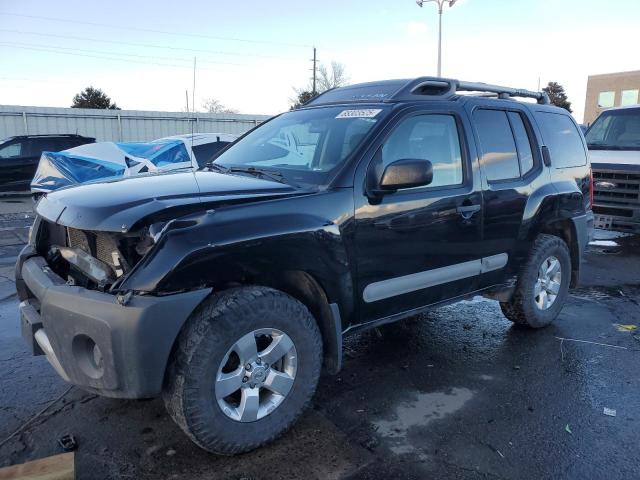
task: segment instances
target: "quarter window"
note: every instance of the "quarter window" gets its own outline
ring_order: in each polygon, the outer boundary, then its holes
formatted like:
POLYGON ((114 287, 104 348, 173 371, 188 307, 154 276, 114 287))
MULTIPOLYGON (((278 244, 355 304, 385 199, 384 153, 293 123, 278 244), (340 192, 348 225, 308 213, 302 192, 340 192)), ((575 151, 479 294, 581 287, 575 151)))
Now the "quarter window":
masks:
POLYGON ((550 152, 552 165, 557 168, 562 168, 586 165, 586 155, 583 143, 581 137, 575 124, 568 115, 544 112, 540 112, 539 121, 543 138, 550 152))
POLYGON ((520 172, 517 149, 507 115, 506 111, 478 109, 474 114, 474 118, 480 143, 481 157, 481 164, 488 181, 495 181, 520 178, 520 172))
POLYGON ((384 167, 393 162, 404 159, 420 159, 429 160, 433 166, 433 180, 428 187, 438 187, 458 185, 462 183, 463 177, 461 150, 456 121, 452 115, 430 114, 428 115, 417 115, 404 120, 397 126, 386 141, 382 148, 382 162, 384 167))

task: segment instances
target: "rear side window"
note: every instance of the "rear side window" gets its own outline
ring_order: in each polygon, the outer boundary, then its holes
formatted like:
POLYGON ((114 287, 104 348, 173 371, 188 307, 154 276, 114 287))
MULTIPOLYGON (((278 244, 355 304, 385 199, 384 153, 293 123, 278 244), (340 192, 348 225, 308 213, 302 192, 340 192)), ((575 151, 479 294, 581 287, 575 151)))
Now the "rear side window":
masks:
POLYGON ((556 168, 563 168, 581 166, 586 165, 587 161, 586 154, 583 143, 578 130, 573 121, 567 115, 545 112, 538 112, 538 117, 543 138, 549 150, 551 158, 551 164, 556 168))
POLYGON ((474 114, 474 118, 480 143, 481 157, 481 164, 488 181, 495 181, 511 179, 520 177, 520 171, 516 146, 507 115, 506 111, 478 109, 474 114))

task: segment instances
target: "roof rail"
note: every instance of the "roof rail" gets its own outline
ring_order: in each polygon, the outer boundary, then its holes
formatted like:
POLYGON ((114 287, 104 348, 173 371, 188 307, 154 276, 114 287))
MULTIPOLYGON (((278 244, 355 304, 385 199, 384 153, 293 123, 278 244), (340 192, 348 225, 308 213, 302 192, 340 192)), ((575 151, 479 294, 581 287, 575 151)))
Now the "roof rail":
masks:
POLYGON ((500 99, 506 99, 514 97, 533 98, 540 104, 550 104, 549 98, 546 93, 474 82, 469 82, 437 77, 422 77, 412 80, 393 80, 365 83, 336 88, 326 91, 305 104, 305 106, 310 106, 357 102, 383 102, 450 99, 463 91, 476 92, 484 96, 496 96, 500 99))
POLYGON ((548 95, 544 92, 536 92, 523 89, 518 89, 482 83, 474 82, 457 81, 456 90, 459 91, 474 91, 479 92, 494 93, 498 95, 498 98, 508 98, 513 97, 532 98, 536 99, 540 104, 549 104, 550 102, 548 95))
POLYGON ((414 100, 421 96, 430 96, 448 98, 462 91, 495 94, 498 98, 503 99, 515 97, 536 99, 539 104, 550 104, 549 99, 546 93, 542 92, 535 92, 527 90, 488 84, 479 82, 471 82, 435 77, 423 77, 409 82, 401 89, 393 95, 393 100, 403 99, 407 100, 411 99, 414 100))

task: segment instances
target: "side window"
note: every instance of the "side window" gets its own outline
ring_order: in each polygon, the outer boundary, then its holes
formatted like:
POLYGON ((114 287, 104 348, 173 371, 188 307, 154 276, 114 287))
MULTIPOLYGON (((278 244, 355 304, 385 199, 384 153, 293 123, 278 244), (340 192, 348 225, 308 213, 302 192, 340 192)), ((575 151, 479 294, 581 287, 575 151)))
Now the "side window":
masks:
POLYGON ((506 111, 478 109, 474 114, 474 118, 480 143, 481 159, 481 165, 488 181, 494 181, 520 178, 520 172, 517 149, 507 115, 506 111))
POLYGON ((533 168, 534 164, 533 154, 529 136, 528 134, 521 114, 516 112, 508 112, 508 116, 516 143, 517 150, 520 162, 521 175, 525 175, 527 173, 533 168))
POLYGON ((586 165, 587 161, 583 143, 578 130, 575 124, 568 115, 546 112, 540 112, 538 118, 543 138, 550 152, 552 165, 556 168, 562 168, 586 165))
POLYGON ((403 159, 423 159, 431 161, 433 166, 433 180, 429 187, 438 187, 458 185, 463 182, 463 172, 460 142, 455 118, 451 115, 437 114, 429 114, 410 117, 402 121, 389 136, 382 148, 382 163, 384 167, 395 161, 403 159))
POLYGON ((18 158, 22 156, 22 142, 16 142, 14 143, 0 147, 0 159, 18 158))

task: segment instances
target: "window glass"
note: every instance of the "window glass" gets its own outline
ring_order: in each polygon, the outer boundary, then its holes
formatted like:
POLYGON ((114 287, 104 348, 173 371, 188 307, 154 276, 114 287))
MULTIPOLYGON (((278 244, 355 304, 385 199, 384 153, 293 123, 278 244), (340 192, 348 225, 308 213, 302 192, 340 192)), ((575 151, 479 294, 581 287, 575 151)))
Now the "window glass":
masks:
POLYGON ((623 90, 621 96, 621 106, 633 105, 638 103, 639 89, 635 89, 633 90, 623 90))
POLYGON ((405 159, 420 159, 429 160, 433 166, 433 180, 428 187, 441 187, 461 184, 463 177, 461 151, 456 122, 454 116, 434 114, 413 116, 401 122, 395 129, 386 141, 382 148, 382 162, 384 167, 395 161, 405 159))
POLYGON ((515 140, 505 111, 479 109, 474 114, 474 118, 480 143, 481 159, 481 164, 488 181, 512 179, 520 177, 520 171, 515 140))
POLYGON ((600 115, 590 128, 585 136, 589 149, 596 150, 605 150, 609 149, 622 150, 640 150, 640 109, 632 108, 631 109, 609 110, 600 115))
POLYGON ((331 173, 345 161, 357 146, 388 113, 388 106, 381 105, 376 107, 366 108, 325 107, 290 111, 264 123, 228 148, 215 159, 215 163, 225 166, 252 167, 276 171, 282 174, 286 180, 295 183, 323 184, 331 178, 331 173))
POLYGON ((521 175, 524 175, 533 168, 533 155, 529 137, 522 118, 521 114, 514 112, 508 112, 508 115, 516 142, 520 163, 520 167, 521 175))
POLYGON ((17 142, 15 143, 0 147, 0 157, 5 159, 10 158, 16 158, 22 155, 22 142, 17 142))
POLYGON ((599 93, 598 102, 598 107, 605 108, 609 108, 614 106, 615 98, 615 91, 607 91, 599 93))
POLYGON ((579 166, 586 164, 586 155, 581 137, 575 124, 568 115, 544 112, 540 112, 539 116, 543 139, 549 149, 552 165, 556 168, 579 166))

